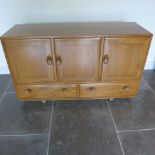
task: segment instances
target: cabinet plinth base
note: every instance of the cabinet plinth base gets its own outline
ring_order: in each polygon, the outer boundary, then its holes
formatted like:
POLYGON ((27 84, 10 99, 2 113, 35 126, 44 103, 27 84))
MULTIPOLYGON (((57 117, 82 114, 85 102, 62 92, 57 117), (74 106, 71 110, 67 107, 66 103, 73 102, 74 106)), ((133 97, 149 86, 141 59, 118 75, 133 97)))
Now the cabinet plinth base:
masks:
POLYGON ((115 99, 113 98, 109 98, 108 101, 111 102, 115 99))

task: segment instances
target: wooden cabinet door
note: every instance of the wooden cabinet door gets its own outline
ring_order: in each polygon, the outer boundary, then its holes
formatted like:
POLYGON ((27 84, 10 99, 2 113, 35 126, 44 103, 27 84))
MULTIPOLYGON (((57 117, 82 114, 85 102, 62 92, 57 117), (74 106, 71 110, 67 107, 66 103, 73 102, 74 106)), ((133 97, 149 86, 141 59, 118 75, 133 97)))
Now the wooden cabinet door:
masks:
POLYGON ((105 38, 104 46, 104 50, 102 66, 102 75, 101 79, 104 80, 131 80, 138 79, 140 76, 144 66, 148 51, 148 50, 150 39, 149 37, 130 37, 126 38, 105 38))
POLYGON ((56 58, 56 64, 58 81, 97 81, 98 79, 99 63, 101 40, 100 38, 65 38, 63 39, 54 39, 55 50, 56 58))
POLYGON ((16 83, 29 83, 27 84, 33 83, 50 82, 54 80, 53 68, 52 55, 50 39, 20 39, 18 40, 5 40, 3 43, 5 50, 6 55, 9 65, 10 69, 12 73, 16 83))

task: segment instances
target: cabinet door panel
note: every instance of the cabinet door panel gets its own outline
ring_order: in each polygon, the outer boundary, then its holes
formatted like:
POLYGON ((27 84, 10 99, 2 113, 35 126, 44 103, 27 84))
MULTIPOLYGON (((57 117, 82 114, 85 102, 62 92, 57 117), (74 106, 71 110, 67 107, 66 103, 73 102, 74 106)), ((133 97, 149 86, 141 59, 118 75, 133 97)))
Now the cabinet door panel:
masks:
POLYGON ((53 68, 52 59, 52 55, 51 48, 50 39, 24 39, 20 40, 8 40, 4 41, 5 48, 6 54, 10 68, 16 83, 35 83, 46 82, 50 82, 54 80, 53 68))
POLYGON ((56 63, 58 80, 61 81, 97 81, 98 79, 99 63, 101 39, 99 38, 73 38, 71 39, 68 38, 64 39, 56 39, 54 40, 56 56, 56 63))
POLYGON ((137 79, 139 78, 144 66, 146 58, 148 51, 149 44, 150 38, 148 37, 130 37, 128 38, 106 38, 104 44, 104 52, 102 70, 102 80, 132 80, 137 79))

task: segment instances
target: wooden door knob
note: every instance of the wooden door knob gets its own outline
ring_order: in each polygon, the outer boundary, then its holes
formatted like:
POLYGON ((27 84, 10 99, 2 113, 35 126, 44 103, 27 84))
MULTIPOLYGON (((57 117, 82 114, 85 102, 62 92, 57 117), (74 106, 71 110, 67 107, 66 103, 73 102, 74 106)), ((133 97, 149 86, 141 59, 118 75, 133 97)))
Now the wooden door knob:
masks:
POLYGON ((26 95, 30 95, 32 91, 31 89, 26 89, 25 92, 26 95))
POLYGON ((110 63, 109 62, 109 56, 108 55, 104 55, 103 59, 103 63, 106 64, 110 63))
POLYGON ((123 90, 128 91, 130 90, 130 86, 125 86, 124 85, 123 90))
POLYGON ((66 92, 70 89, 68 88, 62 88, 63 93, 64 92, 66 92))
POLYGON ((59 66, 62 62, 62 60, 60 56, 56 56, 56 62, 59 66))
POLYGON ((48 65, 52 65, 53 60, 52 57, 53 56, 47 56, 47 63, 48 65))
POLYGON ((97 89, 94 87, 90 87, 89 86, 88 91, 95 91, 97 89))

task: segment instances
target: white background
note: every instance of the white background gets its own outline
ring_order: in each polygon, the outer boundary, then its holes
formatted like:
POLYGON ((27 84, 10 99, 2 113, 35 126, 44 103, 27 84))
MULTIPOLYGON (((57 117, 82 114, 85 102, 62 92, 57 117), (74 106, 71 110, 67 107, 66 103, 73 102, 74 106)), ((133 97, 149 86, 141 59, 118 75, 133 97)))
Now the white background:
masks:
MULTIPOLYGON (((155 33, 155 0, 0 0, 0 36, 11 27, 16 24, 25 23, 31 23, 54 22, 61 22, 96 21, 131 21, 136 22, 144 27, 153 33, 155 33)), ((145 68, 155 68, 155 39, 153 39, 148 58, 146 64, 145 68)), ((9 73, 1 45, 0 46, 0 74, 9 73)))

